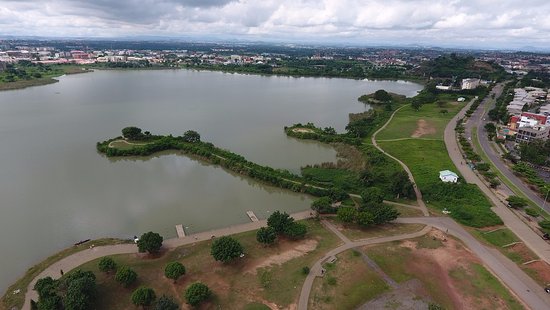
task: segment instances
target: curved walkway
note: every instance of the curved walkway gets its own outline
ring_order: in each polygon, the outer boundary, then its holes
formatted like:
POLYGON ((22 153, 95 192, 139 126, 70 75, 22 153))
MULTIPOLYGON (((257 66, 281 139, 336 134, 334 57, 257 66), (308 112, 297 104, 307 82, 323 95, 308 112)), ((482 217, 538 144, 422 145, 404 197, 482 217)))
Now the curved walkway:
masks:
MULTIPOLYGON (((28 286, 25 295, 25 301, 22 310, 30 310, 30 303, 31 299, 36 301, 38 297, 37 293, 33 288, 37 280, 48 276, 56 279, 61 276, 60 270, 68 272, 88 262, 107 255, 127 254, 138 253, 136 244, 122 244, 117 245, 94 247, 75 253, 60 260, 49 266, 32 280, 28 286)), ((256 222, 250 222, 219 229, 202 232, 187 236, 183 238, 176 238, 168 239, 163 242, 163 247, 167 249, 172 249, 180 246, 187 245, 202 241, 211 240, 212 236, 216 237, 230 235, 258 229, 267 225, 267 220, 265 219, 256 222)), ((310 211, 297 212, 290 215, 297 220, 311 218, 315 215, 310 211)))
POLYGON ((408 167, 401 161, 395 157, 385 151, 378 145, 376 140, 376 136, 380 131, 384 130, 391 121, 397 112, 406 106, 406 104, 394 111, 386 123, 375 132, 371 137, 371 141, 374 147, 387 156, 391 158, 397 162, 401 165, 408 175, 410 181, 412 182, 415 193, 417 200, 418 205, 425 216, 429 216, 428 210, 422 198, 422 194, 417 186, 413 175, 408 167))

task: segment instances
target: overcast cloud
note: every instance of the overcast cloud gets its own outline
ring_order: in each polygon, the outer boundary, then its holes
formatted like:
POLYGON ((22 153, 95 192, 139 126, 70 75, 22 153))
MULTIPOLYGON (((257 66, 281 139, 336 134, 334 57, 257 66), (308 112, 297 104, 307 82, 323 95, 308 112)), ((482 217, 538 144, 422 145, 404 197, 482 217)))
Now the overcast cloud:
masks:
POLYGON ((181 36, 190 37, 212 36, 234 39, 299 41, 306 42, 332 42, 356 44, 408 44, 412 43, 494 47, 514 47, 528 45, 543 48, 550 48, 550 1, 545 0, 317 0, 100 0, 0 0, 0 35, 29 35, 73 37, 77 36, 110 37, 151 35, 176 37, 181 36))

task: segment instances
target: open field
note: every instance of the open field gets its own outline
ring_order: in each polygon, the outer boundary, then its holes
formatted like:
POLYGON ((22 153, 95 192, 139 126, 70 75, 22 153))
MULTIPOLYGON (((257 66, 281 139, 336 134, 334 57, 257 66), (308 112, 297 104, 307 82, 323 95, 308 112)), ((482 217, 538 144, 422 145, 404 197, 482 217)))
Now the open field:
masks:
POLYGON ((301 270, 305 266, 310 266, 328 250, 338 245, 339 241, 335 235, 325 229, 315 220, 303 221, 308 225, 309 230, 307 239, 299 241, 280 240, 278 244, 270 247, 264 247, 255 240, 256 231, 233 235, 245 248, 245 259, 225 265, 215 261, 210 254, 211 241, 198 243, 190 246, 184 246, 168 252, 157 258, 149 258, 138 255, 118 255, 113 257, 118 264, 132 267, 138 274, 138 283, 127 290, 114 281, 113 275, 107 275, 98 271, 97 260, 83 265, 81 269, 93 271, 98 277, 99 297, 97 307, 103 309, 135 309, 130 300, 131 292, 140 285, 146 285, 153 288, 158 296, 165 294, 171 296, 187 310, 183 295, 186 287, 197 280, 205 283, 212 289, 214 296, 210 302, 204 305, 203 309, 216 309, 221 306, 225 309, 242 309, 246 307, 260 309, 261 305, 288 307, 295 303, 305 277, 301 270), (171 261, 179 261, 187 268, 187 274, 175 284, 163 275, 164 266, 171 261))
POLYGON ((366 247, 365 252, 381 267, 383 271, 399 284, 416 279, 422 283, 421 288, 416 292, 420 298, 430 300, 448 309, 523 309, 522 305, 512 296, 504 286, 481 265, 479 259, 469 252, 460 241, 447 237, 441 231, 433 230, 430 234, 422 237, 404 241, 374 246, 366 247))
POLYGON ((325 309, 355 309, 362 304, 388 290, 388 286, 377 273, 372 270, 365 262, 360 253, 354 250, 349 250, 337 255, 337 261, 332 264, 325 264, 326 272, 325 277, 319 277, 315 279, 310 297, 309 308, 322 310, 325 309))
POLYGON ((406 224, 390 223, 374 227, 362 227, 356 224, 344 223, 339 220, 336 217, 326 218, 342 233, 348 238, 353 241, 361 239, 373 238, 385 236, 389 236, 405 234, 420 231, 426 226, 422 224, 406 224))
POLYGON ((385 140, 409 138, 414 137, 418 138, 439 139, 443 140, 443 134, 445 127, 448 122, 464 105, 463 103, 458 104, 455 102, 447 102, 441 106, 434 104, 426 104, 421 107, 419 111, 414 111, 412 106, 408 105, 396 113, 391 123, 381 132, 377 136, 377 140, 385 140), (448 111, 443 113, 441 111, 448 111))

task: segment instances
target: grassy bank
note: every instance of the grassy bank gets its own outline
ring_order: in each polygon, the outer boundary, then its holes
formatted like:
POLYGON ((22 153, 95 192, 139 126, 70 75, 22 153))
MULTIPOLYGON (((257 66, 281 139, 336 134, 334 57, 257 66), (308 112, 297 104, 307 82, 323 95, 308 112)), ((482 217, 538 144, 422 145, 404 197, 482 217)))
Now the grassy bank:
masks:
POLYGON ((9 90, 21 89, 34 86, 46 85, 58 82, 55 78, 67 74, 74 74, 90 72, 91 71, 83 67, 75 65, 52 65, 50 66, 41 66, 45 68, 49 68, 49 70, 30 67, 32 68, 24 68, 25 75, 21 77, 16 77, 8 78, 9 76, 7 72, 0 73, 0 91, 9 90))

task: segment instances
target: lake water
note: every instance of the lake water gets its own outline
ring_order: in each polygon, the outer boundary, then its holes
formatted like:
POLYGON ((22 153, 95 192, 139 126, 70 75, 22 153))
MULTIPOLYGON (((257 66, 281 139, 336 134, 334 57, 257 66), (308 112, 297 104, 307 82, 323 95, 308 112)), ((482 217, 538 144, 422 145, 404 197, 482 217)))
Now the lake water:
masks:
POLYGON ((247 222, 246 210, 252 210, 262 219, 274 210, 294 212, 308 209, 311 202, 309 197, 273 188, 183 156, 168 154, 145 160, 109 160, 95 151, 95 142, 119 135, 121 128, 134 125, 157 134, 180 134, 189 129, 198 131, 204 140, 243 155, 248 159, 263 164, 298 172, 300 166, 335 160, 335 151, 327 146, 286 137, 282 126, 311 121, 320 126, 332 126, 342 132, 348 121, 348 113, 365 111, 369 107, 357 102, 357 96, 383 88, 400 94, 413 95, 422 87, 417 84, 399 81, 361 81, 341 79, 273 77, 179 70, 169 71, 105 71, 62 77, 59 83, 21 90, 0 92, 0 273, 0 293, 28 268, 45 257, 82 239, 112 236, 126 238, 152 230, 160 233, 166 238, 175 237, 175 224, 183 224, 189 233, 247 222))

